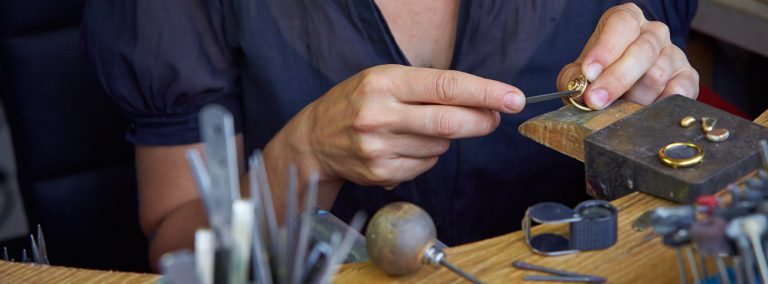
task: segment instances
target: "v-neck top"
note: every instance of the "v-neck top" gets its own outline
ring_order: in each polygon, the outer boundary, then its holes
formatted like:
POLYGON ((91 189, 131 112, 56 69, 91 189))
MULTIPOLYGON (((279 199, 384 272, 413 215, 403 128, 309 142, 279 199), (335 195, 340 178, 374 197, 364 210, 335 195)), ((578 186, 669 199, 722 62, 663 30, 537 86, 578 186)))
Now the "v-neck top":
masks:
MULTIPOLYGON (((199 142, 197 113, 202 106, 212 103, 224 105, 235 115, 237 129, 245 135, 246 154, 265 146, 292 116, 340 82, 366 68, 383 64, 409 64, 394 39, 373 0, 119 0, 87 2, 83 24, 83 45, 104 86, 132 123, 125 137, 138 145, 172 145, 199 142)), ((410 201, 424 208, 435 221, 440 239, 450 246, 490 237, 518 229, 525 209, 536 202, 551 201, 573 204, 585 198, 583 167, 579 162, 541 146, 517 133, 520 122, 562 106, 560 101, 528 105, 520 114, 502 116, 502 122, 496 131, 484 137, 455 140, 433 168, 411 181, 403 183, 391 191, 345 183, 334 203, 332 213, 347 221, 356 210, 366 210, 369 215, 385 204, 396 201, 410 201)), ((606 9, 628 1, 508 0, 463 0, 458 15, 455 47, 450 68, 511 84, 531 95, 554 91, 558 73, 563 66, 575 60, 606 9)), ((669 26, 674 43, 683 47, 696 6, 696 1, 639 0, 635 2, 643 9, 647 18, 664 22, 669 26)))

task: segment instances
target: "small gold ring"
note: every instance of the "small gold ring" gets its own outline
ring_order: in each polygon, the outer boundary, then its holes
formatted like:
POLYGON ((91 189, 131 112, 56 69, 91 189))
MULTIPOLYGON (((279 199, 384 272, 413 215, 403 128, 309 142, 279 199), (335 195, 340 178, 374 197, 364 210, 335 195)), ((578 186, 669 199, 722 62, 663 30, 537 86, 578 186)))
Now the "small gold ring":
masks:
POLYGON ((583 95, 583 94, 588 84, 588 81, 584 75, 580 75, 569 82, 567 87, 569 91, 579 90, 579 94, 572 95, 568 97, 568 101, 575 107, 583 111, 594 111, 584 104, 578 101, 583 95))
POLYGON ((669 166, 674 168, 689 167, 695 165, 699 163, 703 160, 704 154, 703 148, 693 143, 685 142, 675 142, 667 145, 661 148, 658 152, 659 159, 665 164, 669 166), (696 154, 690 157, 680 158, 671 157, 667 152, 674 149, 679 147, 683 147, 692 149, 696 150, 696 154))
MULTIPOLYGON (((568 100, 573 106, 583 111, 592 111, 594 110, 590 108, 577 102, 574 98, 569 96, 568 100)), ((576 97, 578 98, 580 95, 576 97)))

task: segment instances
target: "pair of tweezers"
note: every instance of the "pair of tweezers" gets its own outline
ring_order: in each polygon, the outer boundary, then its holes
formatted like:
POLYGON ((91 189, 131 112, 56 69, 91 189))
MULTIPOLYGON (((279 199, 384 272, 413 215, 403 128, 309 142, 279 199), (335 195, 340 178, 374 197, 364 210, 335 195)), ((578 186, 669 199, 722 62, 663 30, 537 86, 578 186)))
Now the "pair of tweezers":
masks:
POLYGON ((549 268, 535 265, 520 261, 516 261, 511 264, 518 269, 530 270, 554 274, 556 276, 546 275, 525 275, 522 279, 529 281, 547 281, 570 282, 600 283, 607 282, 606 278, 598 276, 582 274, 549 268))

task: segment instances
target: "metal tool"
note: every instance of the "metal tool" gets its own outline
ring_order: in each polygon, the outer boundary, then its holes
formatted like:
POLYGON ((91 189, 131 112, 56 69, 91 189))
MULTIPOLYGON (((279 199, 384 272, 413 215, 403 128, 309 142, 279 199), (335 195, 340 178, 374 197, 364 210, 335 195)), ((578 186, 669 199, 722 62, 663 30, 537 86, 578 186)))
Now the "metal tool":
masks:
POLYGON ((607 201, 599 200, 587 200, 579 204, 573 209, 559 203, 551 202, 544 202, 533 205, 527 209, 521 225, 527 245, 534 253, 550 256, 562 255, 580 251, 604 249, 613 245, 617 239, 617 219, 618 210, 607 201), (552 224, 569 223, 569 239, 561 235, 550 233, 544 233, 533 236, 531 230, 533 221, 542 224, 552 224))
POLYGON ((597 283, 603 283, 606 281, 596 281, 592 278, 588 277, 572 276, 561 276, 539 275, 523 275, 523 279, 527 281, 542 281, 565 282, 574 282, 597 283))
MULTIPOLYGON (((252 280, 258 283, 327 283, 354 246, 358 246, 362 237, 358 232, 366 221, 363 213, 356 214, 350 227, 339 220, 332 228, 325 228, 332 236, 330 243, 314 239, 316 223, 311 214, 299 214, 299 172, 295 166, 290 166, 287 189, 286 208, 282 226, 278 224, 261 151, 255 151, 249 162, 249 199, 243 199, 239 192, 239 171, 236 161, 232 118, 225 108, 218 106, 206 106, 201 113, 201 131, 205 145, 205 159, 197 149, 187 152, 188 162, 194 174, 212 229, 203 228, 196 231, 194 257, 182 251, 167 254, 161 264, 165 276, 170 283, 246 283, 252 280)), ((310 174, 309 187, 302 211, 315 212, 319 179, 317 175, 310 174)))
POLYGON ((435 267, 443 266, 473 283, 482 283, 477 278, 453 265, 448 261, 445 253, 435 246, 436 238, 436 228, 430 216, 421 208, 413 204, 405 202, 396 202, 387 205, 378 210, 371 220, 366 231, 367 251, 374 264, 389 274, 394 275, 404 275, 416 271, 425 264, 435 267))
POLYGON ((743 263, 742 267, 748 283, 753 284, 758 283, 755 277, 754 264, 755 261, 750 250, 750 246, 748 238, 745 231, 743 229, 743 225, 744 217, 731 220, 726 229, 726 235, 730 238, 734 240, 739 251, 739 254, 743 263))
POLYGON ((746 216, 745 219, 741 222, 742 229, 751 243, 761 276, 762 283, 766 283, 768 280, 768 264, 766 264, 766 258, 762 243, 762 237, 765 232, 768 221, 766 216, 761 214, 746 216))
POLYGON ((561 270, 535 265, 521 261, 516 261, 512 263, 513 267, 520 269, 536 271, 558 275, 556 276, 551 276, 529 275, 524 276, 524 280, 539 281, 553 281, 576 282, 599 283, 603 283, 607 281, 604 277, 583 274, 561 270))
POLYGON ((567 90, 569 91, 564 91, 552 93, 526 97, 526 105, 529 104, 537 103, 561 98, 568 96, 573 95, 580 93, 580 91, 578 90, 567 90))
MULTIPOLYGON (((22 253, 20 261, 25 263, 46 264, 46 265, 50 264, 48 259, 47 250, 42 230, 40 225, 37 226, 36 234, 30 234, 30 247, 28 251, 26 248, 22 249, 22 253), (29 250, 29 254, 27 253, 29 250)), ((14 261, 14 259, 10 257, 8 252, 7 247, 3 247, 2 255, 2 259, 6 261, 14 261)))

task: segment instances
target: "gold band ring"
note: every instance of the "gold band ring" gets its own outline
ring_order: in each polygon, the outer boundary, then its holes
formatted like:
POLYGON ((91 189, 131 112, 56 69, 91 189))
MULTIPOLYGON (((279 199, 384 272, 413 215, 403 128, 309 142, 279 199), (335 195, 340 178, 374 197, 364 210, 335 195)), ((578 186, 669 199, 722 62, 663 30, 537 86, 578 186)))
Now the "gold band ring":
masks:
POLYGON ((584 91, 588 85, 588 81, 584 75, 580 75, 574 79, 569 82, 567 87, 569 91, 577 90, 580 91, 578 94, 572 95, 568 97, 568 101, 575 107, 583 111, 594 111, 584 104, 582 98, 584 91))
POLYGON ((658 152, 658 156, 661 161, 665 164, 669 166, 674 168, 689 167, 695 165, 699 163, 703 160, 704 154, 703 148, 693 143, 687 142, 675 142, 667 145, 661 148, 658 152), (674 157, 667 152, 678 149, 685 149, 685 148, 696 151, 696 153, 689 157, 674 157))

